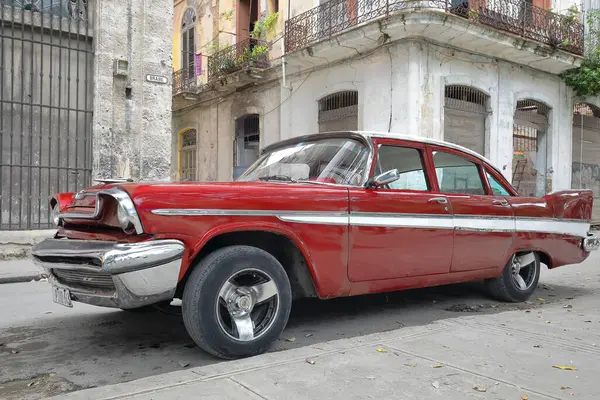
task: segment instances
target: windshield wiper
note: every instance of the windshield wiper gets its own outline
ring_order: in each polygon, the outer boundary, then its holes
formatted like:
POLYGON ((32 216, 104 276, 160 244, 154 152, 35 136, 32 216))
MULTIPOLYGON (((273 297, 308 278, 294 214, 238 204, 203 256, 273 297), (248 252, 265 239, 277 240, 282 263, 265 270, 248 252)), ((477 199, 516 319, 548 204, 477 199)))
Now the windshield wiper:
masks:
POLYGON ((279 181, 284 181, 295 182, 290 176, 284 175, 272 175, 268 176, 265 176, 257 178, 261 181, 272 181, 270 180, 279 181))

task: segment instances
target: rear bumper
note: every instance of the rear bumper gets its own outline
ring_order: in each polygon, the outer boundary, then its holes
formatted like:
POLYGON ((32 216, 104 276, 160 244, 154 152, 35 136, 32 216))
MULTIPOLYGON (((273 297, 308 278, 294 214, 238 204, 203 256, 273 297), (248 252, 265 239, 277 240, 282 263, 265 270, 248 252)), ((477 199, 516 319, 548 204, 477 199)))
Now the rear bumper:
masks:
POLYGON ((35 261, 45 269, 52 284, 69 290, 71 300, 99 306, 128 309, 140 307, 172 299, 175 293, 183 255, 185 248, 182 242, 175 240, 158 240, 135 243, 123 243, 62 239, 47 239, 33 247, 32 254, 35 261))
POLYGON ((584 251, 589 252, 596 250, 600 247, 600 238, 594 234, 590 233, 589 232, 587 237, 583 239, 582 243, 582 247, 584 251))

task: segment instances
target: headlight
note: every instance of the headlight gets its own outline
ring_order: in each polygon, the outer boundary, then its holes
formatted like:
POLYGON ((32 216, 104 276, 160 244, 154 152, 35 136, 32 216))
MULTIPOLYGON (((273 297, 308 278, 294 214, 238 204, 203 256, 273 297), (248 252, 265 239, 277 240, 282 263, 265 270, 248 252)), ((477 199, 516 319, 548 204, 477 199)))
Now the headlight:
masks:
POLYGON ((117 215, 119 223, 121 227, 124 231, 128 230, 131 226, 131 218, 127 211, 122 204, 119 204, 117 208, 117 215))
POLYGON ((58 202, 52 207, 51 214, 53 223, 57 226, 58 226, 60 222, 59 213, 59 206, 58 202))

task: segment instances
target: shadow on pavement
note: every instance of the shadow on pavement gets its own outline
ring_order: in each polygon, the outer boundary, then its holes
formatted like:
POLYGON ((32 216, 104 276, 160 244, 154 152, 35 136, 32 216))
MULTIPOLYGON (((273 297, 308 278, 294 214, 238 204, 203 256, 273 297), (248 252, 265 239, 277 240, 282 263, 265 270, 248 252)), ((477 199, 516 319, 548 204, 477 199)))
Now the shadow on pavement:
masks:
MULTIPOLYGON (((38 392, 47 395, 82 387, 98 386, 122 382, 181 369, 221 362, 198 349, 186 333, 181 317, 158 312, 138 313, 109 310, 105 312, 89 314, 82 312, 72 316, 37 319, 33 318, 29 326, 0 329, 0 386, 6 382, 24 382, 23 388, 31 388, 29 382, 43 381, 42 377, 55 376, 69 382, 46 389, 37 388, 38 392)), ((344 338, 392 330, 407 326, 421 325, 458 316, 458 312, 495 313, 517 309, 540 308, 547 304, 587 294, 592 291, 577 287, 540 285, 530 302, 519 304, 498 303, 486 297, 479 283, 470 283, 432 288, 328 300, 306 299, 294 304, 287 329, 271 351, 279 351, 344 338)))

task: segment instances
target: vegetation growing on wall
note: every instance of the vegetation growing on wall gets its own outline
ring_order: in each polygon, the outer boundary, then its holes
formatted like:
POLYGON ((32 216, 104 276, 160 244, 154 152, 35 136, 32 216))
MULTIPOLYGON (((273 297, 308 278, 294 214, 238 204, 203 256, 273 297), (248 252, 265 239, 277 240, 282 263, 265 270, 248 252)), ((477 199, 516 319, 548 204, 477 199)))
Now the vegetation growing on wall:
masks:
POLYGON ((231 9, 225 11, 220 14, 221 18, 226 21, 231 22, 233 15, 233 10, 231 9))
POLYGON ((251 33, 251 37, 255 39, 259 39, 265 34, 271 34, 274 32, 277 22, 279 16, 279 12, 274 12, 266 15, 264 19, 260 20, 255 23, 253 31, 251 33))
POLYGON ((581 97, 596 96, 600 96, 600 10, 590 10, 587 15, 587 31, 585 37, 585 57, 580 67, 565 72, 562 76, 568 85, 573 88, 577 96, 581 97))

